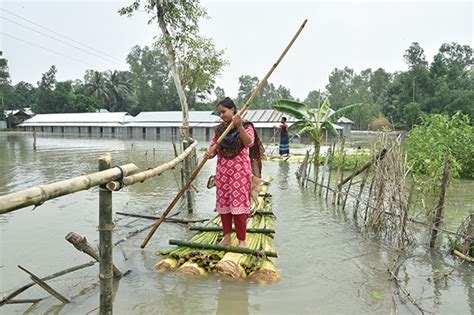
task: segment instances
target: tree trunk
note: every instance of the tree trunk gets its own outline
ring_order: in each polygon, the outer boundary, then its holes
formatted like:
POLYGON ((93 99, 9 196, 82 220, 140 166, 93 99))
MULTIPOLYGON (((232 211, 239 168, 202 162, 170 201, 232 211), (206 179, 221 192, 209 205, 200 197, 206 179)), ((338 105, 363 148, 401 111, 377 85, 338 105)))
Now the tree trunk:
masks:
MULTIPOLYGON (((159 27, 163 35, 166 48, 169 59, 169 63, 173 78, 177 91, 183 115, 182 131, 183 141, 183 151, 187 148, 191 142, 189 126, 189 117, 187 100, 176 65, 176 57, 174 49, 172 45, 172 39, 165 22, 164 17, 165 10, 164 5, 164 0, 159 0, 156 5, 157 11, 157 18, 159 27)), ((189 180, 192 172, 191 168, 192 162, 192 155, 186 157, 184 164, 184 169, 185 183, 189 180)), ((194 205, 193 202, 192 193, 189 189, 186 193, 188 212, 193 212, 194 205)))

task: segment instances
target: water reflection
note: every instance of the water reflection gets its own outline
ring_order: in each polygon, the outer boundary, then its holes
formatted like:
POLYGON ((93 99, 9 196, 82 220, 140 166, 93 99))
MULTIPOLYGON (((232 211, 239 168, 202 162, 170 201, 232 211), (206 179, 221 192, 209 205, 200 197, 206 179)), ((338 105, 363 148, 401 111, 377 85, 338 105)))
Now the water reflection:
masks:
POLYGON ((245 281, 240 282, 233 279, 222 278, 220 282, 220 288, 218 294, 218 302, 216 314, 228 315, 229 314, 244 315, 249 314, 249 283, 245 281))
POLYGON ((280 189, 283 190, 284 190, 288 189, 289 175, 288 177, 289 171, 289 163, 285 162, 279 162, 279 163, 278 184, 280 189))

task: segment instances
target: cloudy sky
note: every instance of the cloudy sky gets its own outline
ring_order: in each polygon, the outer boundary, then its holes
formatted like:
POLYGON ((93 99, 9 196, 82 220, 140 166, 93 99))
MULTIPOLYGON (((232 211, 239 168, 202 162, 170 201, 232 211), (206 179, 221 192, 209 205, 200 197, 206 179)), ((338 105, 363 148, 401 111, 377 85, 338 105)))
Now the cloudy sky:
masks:
MULTIPOLYGON (((201 22, 201 34, 214 39, 217 48, 225 50, 225 57, 230 63, 217 80, 217 85, 223 87, 227 95, 234 97, 238 91, 238 77, 245 74, 262 78, 276 60, 304 19, 309 19, 305 29, 293 47, 269 80, 277 86, 281 84, 289 88, 294 97, 305 98, 310 90, 323 89, 328 82, 328 76, 334 68, 350 67, 358 72, 368 68, 376 69, 382 67, 390 72, 407 70, 402 56, 412 42, 420 42, 429 61, 443 43, 452 42, 473 46, 473 1, 298 1, 223 1, 201 1, 211 18, 201 22)), ((35 84, 53 63, 58 69, 57 80, 82 79, 86 69, 106 70, 111 69, 128 69, 124 59, 134 45, 150 45, 158 33, 158 26, 147 24, 148 16, 143 12, 138 12, 131 18, 120 16, 116 10, 133 1, 94 0, 16 1, 2 0, 0 4, 0 49, 8 60, 12 82, 26 81, 35 84)))

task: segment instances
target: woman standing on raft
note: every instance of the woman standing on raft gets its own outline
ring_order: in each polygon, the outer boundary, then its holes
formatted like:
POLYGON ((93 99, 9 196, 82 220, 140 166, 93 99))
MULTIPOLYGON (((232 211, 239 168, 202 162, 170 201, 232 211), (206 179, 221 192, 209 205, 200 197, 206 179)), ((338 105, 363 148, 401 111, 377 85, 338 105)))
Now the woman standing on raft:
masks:
POLYGON ((223 122, 216 127, 215 126, 214 135, 211 141, 209 151, 206 153, 209 160, 218 155, 216 170, 216 210, 220 215, 224 233, 224 237, 218 245, 231 246, 232 220, 234 223, 239 247, 246 247, 246 231, 247 219, 250 213, 250 198, 252 178, 252 172, 260 178, 261 166, 261 159, 263 152, 263 147, 252 123, 243 121, 241 117, 237 114, 237 109, 234 103, 228 96, 217 104, 217 110, 223 122), (219 137, 223 134, 225 130, 232 121, 234 123, 234 127, 217 147, 214 145, 219 137))

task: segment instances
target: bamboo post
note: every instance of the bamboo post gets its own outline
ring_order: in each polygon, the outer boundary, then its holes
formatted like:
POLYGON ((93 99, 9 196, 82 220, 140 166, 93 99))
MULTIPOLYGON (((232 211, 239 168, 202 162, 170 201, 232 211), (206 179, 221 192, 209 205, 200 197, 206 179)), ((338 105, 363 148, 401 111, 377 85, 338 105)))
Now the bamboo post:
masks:
POLYGON ((19 265, 18 264, 18 268, 19 268, 30 275, 31 280, 32 280, 42 288, 55 297, 59 300, 64 303, 70 303, 70 301, 65 297, 51 287, 43 281, 38 277, 23 267, 19 265))
MULTIPOLYGON (((330 189, 330 182, 332 173, 332 169, 330 163, 329 165, 329 172, 328 179, 326 187, 326 191, 325 200, 329 199, 328 198, 328 194, 330 189)), ((334 141, 332 147, 331 151, 331 155, 329 159, 331 161, 333 161, 335 150, 335 143, 334 141)))
POLYGON ((45 201, 76 192, 89 189, 89 188, 107 183, 111 181, 120 179, 123 176, 127 176, 136 172, 139 169, 132 163, 122 166, 116 167, 100 172, 85 175, 45 185, 43 185, 31 188, 18 192, 0 196, 0 215, 9 212, 32 205, 38 206, 44 203, 45 201))
POLYGON ((474 237, 474 213, 471 213, 470 216, 470 220, 468 224, 467 231, 467 236, 464 242, 463 249, 463 254, 465 255, 469 255, 469 254, 473 255, 474 253, 470 253, 470 246, 471 242, 469 238, 467 237, 474 237))
POLYGON ((329 160, 329 156, 331 153, 331 149, 330 147, 326 153, 324 164, 321 177, 321 184, 319 190, 319 194, 321 197, 322 193, 322 189, 324 184, 325 176, 325 170, 327 170, 328 160, 329 160))
POLYGON ((33 141, 33 151, 36 151, 37 147, 36 146, 36 130, 34 130, 33 135, 34 140, 33 141))
MULTIPOLYGON (((305 186, 306 188, 308 185, 308 180, 310 176, 312 165, 314 163, 309 162, 313 160, 314 156, 315 155, 311 156, 311 154, 308 160, 308 164, 306 173, 305 186)), ((315 170, 316 172, 316 169, 315 170)))
MULTIPOLYGON (((160 225, 184 193, 190 186, 192 182, 197 176, 209 158, 205 155, 203 159, 196 169, 192 174, 184 186, 181 190, 175 197, 163 214, 156 222, 142 243, 140 247, 144 248, 160 225)), ((238 115, 242 117, 244 116, 248 108, 255 98, 260 90, 266 83, 268 79, 273 72, 279 64, 288 51, 299 35, 303 29, 307 21, 306 19, 291 40, 283 52, 268 72, 264 77, 258 84, 256 88, 253 92, 249 98, 246 103, 239 112, 238 115)), ((232 121, 220 137, 219 137, 214 145, 214 149, 220 144, 227 135, 234 127, 234 125, 232 121)))
MULTIPOLYGON (((342 206, 342 210, 346 209, 345 208, 345 207, 350 190, 350 188, 351 188, 354 176, 352 176, 349 182, 349 184, 346 190, 346 194, 345 195, 342 206)), ((357 164, 356 162, 355 169, 357 169, 357 164)), ((341 178, 342 180, 342 175, 341 178)))
MULTIPOLYGON (((100 300, 100 314, 112 314, 113 308, 112 294, 113 282, 112 232, 113 228, 112 215, 112 192, 101 186, 99 190, 99 258, 100 300)), ((112 159, 111 154, 107 154, 99 158, 99 172, 110 168, 112 159)))
POLYGON ((338 192, 337 199, 337 204, 338 206, 341 202, 341 199, 342 197, 340 193, 342 191, 342 187, 340 184, 342 181, 344 176, 345 162, 345 154, 346 153, 342 152, 342 157, 340 178, 338 179, 339 183, 337 187, 336 188, 338 192))
POLYGON ((364 188, 368 178, 370 168, 369 167, 366 171, 366 172, 361 183, 358 195, 356 199, 356 201, 353 212, 355 213, 353 215, 355 219, 357 217, 358 209, 364 188))
MULTIPOLYGON (((332 204, 334 205, 336 202, 336 197, 339 191, 338 186, 339 188, 338 182, 340 179, 341 169, 341 165, 340 161, 338 161, 337 166, 335 182, 335 188, 333 194, 332 204)), ((339 156, 340 159, 342 159, 343 152, 344 150, 345 138, 343 138, 340 145, 339 156)))
MULTIPOLYGON (((445 203, 446 191, 448 183, 450 171, 449 155, 446 155, 444 161, 444 171, 441 182, 440 192, 440 196, 438 204, 434 211, 436 211, 435 216, 433 223, 433 227, 437 228, 441 225, 443 217, 443 212, 445 203)), ((435 229, 433 229, 431 234, 430 247, 434 247, 437 236, 438 231, 435 229)))
MULTIPOLYGON (((189 155, 185 157, 184 162, 184 168, 183 166, 184 172, 184 179, 189 179, 191 174, 192 161, 191 156, 192 158, 192 151, 193 153, 192 149, 189 155)), ((192 190, 188 189, 187 191, 186 189, 186 207, 188 211, 188 213, 193 213, 194 205, 192 190)), ((183 150, 185 150, 191 145, 186 140, 183 140, 183 150)))
POLYGON ((374 187, 375 179, 375 173, 374 176, 372 178, 371 183, 369 189, 369 193, 368 193, 366 205, 364 217, 364 222, 368 221, 367 220, 367 218, 368 210, 370 205, 370 201, 372 197, 373 185, 374 187))

